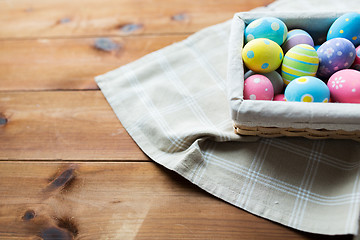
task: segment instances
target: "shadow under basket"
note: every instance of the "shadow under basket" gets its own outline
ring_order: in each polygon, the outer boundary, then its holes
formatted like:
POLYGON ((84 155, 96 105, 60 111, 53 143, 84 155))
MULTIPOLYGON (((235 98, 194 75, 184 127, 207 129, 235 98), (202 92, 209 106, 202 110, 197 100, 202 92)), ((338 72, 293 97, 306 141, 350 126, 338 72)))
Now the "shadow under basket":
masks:
POLYGON ((228 57, 227 90, 230 106, 232 119, 234 123, 234 129, 237 134, 244 135, 267 137, 303 137, 311 139, 351 139, 356 141, 360 141, 360 104, 342 103, 314 103, 254 100, 245 100, 243 97, 244 81, 244 67, 241 55, 242 48, 244 44, 244 30, 247 24, 261 17, 275 17, 280 19, 285 23, 289 30, 299 28, 308 32, 312 37, 316 46, 325 41, 327 32, 331 25, 343 12, 243 12, 235 14, 232 23, 230 36, 228 57))

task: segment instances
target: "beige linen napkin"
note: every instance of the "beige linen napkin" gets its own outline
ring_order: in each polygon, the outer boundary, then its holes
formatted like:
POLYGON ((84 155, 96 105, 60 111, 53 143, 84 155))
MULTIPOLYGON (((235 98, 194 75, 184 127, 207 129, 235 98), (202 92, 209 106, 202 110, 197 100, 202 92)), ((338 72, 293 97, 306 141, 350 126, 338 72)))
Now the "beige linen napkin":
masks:
MULTIPOLYGON (((360 198, 360 143, 349 140, 326 140, 316 141, 299 138, 262 139, 251 137, 240 137, 233 132, 230 108, 226 93, 227 52, 230 27, 230 21, 204 29, 182 41, 150 54, 136 61, 100 76, 96 80, 104 95, 125 128, 143 151, 156 162, 175 171, 195 184, 223 200, 257 215, 299 230, 325 234, 357 234, 358 225, 360 198)), ((358 1, 340 1, 282 0, 257 10, 266 11, 311 10, 345 10, 357 7, 358 1)))

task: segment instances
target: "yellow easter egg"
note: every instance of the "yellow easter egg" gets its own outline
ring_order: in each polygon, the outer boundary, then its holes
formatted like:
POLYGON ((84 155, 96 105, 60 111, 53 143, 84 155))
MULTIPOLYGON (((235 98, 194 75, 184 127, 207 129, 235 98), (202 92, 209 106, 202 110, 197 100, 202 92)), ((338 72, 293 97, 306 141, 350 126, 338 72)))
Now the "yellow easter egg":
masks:
POLYGON ((247 68, 258 73, 267 73, 276 70, 281 64, 283 57, 283 52, 280 46, 275 42, 271 40, 264 38, 259 38, 251 41, 247 43, 244 47, 242 51, 242 58, 247 68))
POLYGON ((315 49, 311 46, 307 44, 300 44, 293 47, 286 53, 282 64, 281 73, 283 80, 285 84, 289 84, 293 80, 299 77, 306 76, 315 76, 318 68, 319 62, 319 58, 315 49))

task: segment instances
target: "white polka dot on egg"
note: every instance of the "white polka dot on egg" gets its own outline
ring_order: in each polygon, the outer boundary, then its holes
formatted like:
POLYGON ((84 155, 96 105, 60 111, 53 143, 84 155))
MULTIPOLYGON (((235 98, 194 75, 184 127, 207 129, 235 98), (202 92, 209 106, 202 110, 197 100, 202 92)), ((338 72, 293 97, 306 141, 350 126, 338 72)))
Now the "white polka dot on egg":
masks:
POLYGON ((252 81, 255 83, 260 83, 261 79, 260 81, 260 78, 256 78, 252 81))
POLYGON ((254 39, 254 36, 252 34, 248 34, 247 39, 248 42, 254 39))
POLYGON ((280 27, 278 23, 277 22, 273 22, 271 25, 272 30, 276 31, 279 30, 280 27))

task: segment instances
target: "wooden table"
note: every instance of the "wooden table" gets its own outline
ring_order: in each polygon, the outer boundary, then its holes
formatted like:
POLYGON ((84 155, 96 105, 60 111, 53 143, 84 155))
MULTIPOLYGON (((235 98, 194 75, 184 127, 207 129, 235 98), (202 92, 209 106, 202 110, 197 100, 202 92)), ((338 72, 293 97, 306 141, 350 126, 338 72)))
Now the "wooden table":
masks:
POLYGON ((201 190, 181 177, 151 161, 137 146, 124 129, 95 83, 94 77, 137 59, 146 54, 183 39, 201 28, 228 20, 238 11, 245 11, 271 3, 271 0, 77 0, 0 0, 0 239, 220 239, 351 239, 351 236, 328 237, 300 232, 255 216, 224 202, 201 190))

